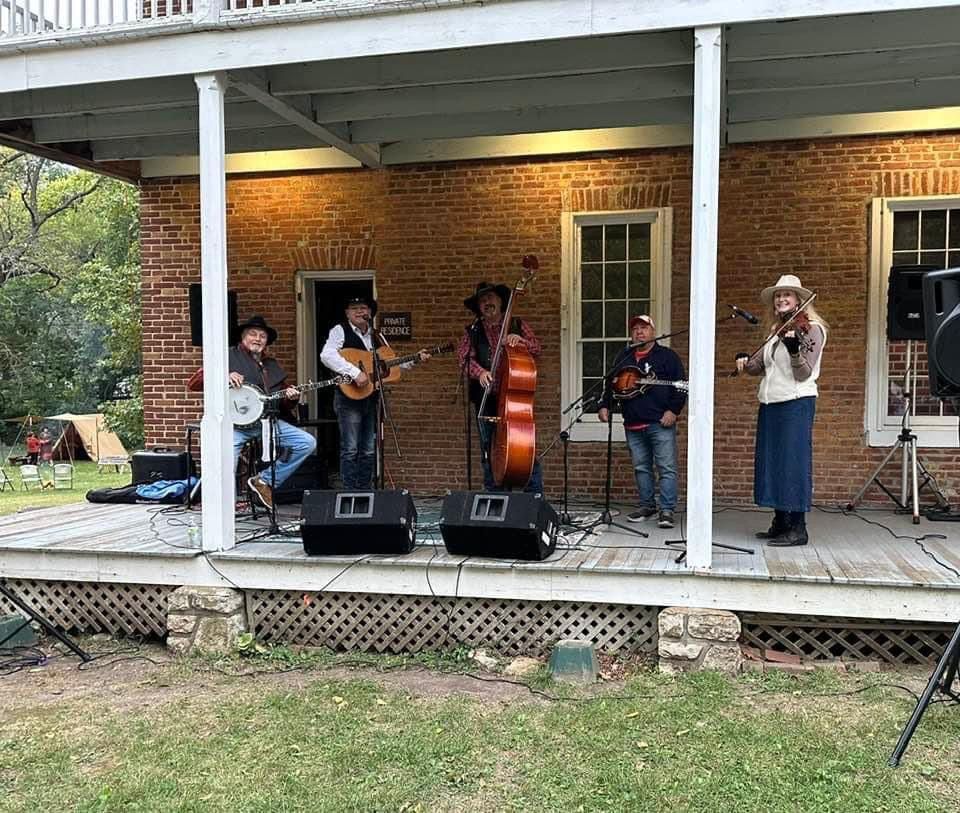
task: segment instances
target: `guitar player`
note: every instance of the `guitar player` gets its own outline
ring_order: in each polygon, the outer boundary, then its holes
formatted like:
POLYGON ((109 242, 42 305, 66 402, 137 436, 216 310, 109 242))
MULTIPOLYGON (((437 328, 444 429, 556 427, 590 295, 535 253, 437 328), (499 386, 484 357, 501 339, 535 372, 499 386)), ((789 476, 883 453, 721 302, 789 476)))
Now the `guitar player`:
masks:
MULTIPOLYGON (((628 522, 639 522, 658 515, 653 470, 655 464, 659 479, 659 506, 658 527, 673 528, 677 494, 677 454, 676 425, 679 414, 686 402, 686 393, 674 388, 651 386, 643 393, 622 402, 624 429, 634 468, 639 497, 639 509, 628 515, 628 522)), ((630 344, 620 352, 614 364, 613 373, 608 379, 599 403, 598 418, 603 422, 609 421, 614 392, 611 383, 618 372, 626 368, 635 368, 641 377, 653 377, 667 381, 679 381, 685 378, 682 361, 674 351, 655 342, 656 328, 652 318, 645 314, 632 317, 629 322, 630 344)))
MULTIPOLYGON (((255 385, 267 394, 284 392, 290 404, 300 399, 300 391, 286 384, 287 375, 276 359, 266 355, 266 348, 276 340, 278 332, 259 315, 254 315, 238 327, 241 337, 238 345, 230 348, 228 359, 230 387, 239 387, 245 383, 255 385)), ((316 441, 312 435, 284 420, 279 420, 277 424, 278 444, 285 452, 276 462, 274 482, 269 468, 247 481, 256 498, 267 508, 272 507, 273 490, 291 476, 306 458, 315 451, 316 441)), ((233 427, 234 468, 245 442, 261 435, 260 422, 248 427, 233 427)))
MULTIPOLYGON (((340 470, 342 486, 345 490, 369 490, 372 486, 375 465, 378 395, 377 391, 362 399, 350 399, 339 390, 334 394, 334 409, 337 415, 340 435, 340 470)), ((372 324, 377 308, 377 301, 363 297, 353 297, 345 303, 345 319, 331 328, 320 356, 321 362, 335 374, 348 376, 357 387, 365 387, 370 381, 370 372, 361 369, 341 356, 340 351, 346 348, 370 352, 374 352, 388 343, 372 324)), ((430 358, 430 353, 425 350, 418 353, 420 362, 430 358)), ((401 366, 408 369, 413 362, 401 366)))

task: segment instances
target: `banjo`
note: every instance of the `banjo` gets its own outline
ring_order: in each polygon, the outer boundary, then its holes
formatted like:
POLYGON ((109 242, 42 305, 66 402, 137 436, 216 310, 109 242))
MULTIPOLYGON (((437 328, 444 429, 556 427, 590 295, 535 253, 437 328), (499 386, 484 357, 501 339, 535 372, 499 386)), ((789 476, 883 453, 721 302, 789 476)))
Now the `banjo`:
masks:
MULTIPOLYGON (((263 416, 268 402, 277 401, 285 397, 285 390, 267 396, 259 387, 251 384, 243 384, 239 387, 230 387, 228 391, 228 412, 233 425, 238 428, 247 428, 258 422, 263 416)), ((316 390, 341 384, 349 379, 345 376, 339 376, 319 382, 310 382, 293 388, 300 393, 316 390)))

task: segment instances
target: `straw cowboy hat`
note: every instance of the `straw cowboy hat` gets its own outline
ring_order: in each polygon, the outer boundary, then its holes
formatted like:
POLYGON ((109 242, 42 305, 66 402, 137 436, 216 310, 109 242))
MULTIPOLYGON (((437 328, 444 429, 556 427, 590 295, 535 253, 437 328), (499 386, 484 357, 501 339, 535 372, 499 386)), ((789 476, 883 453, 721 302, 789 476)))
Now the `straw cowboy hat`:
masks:
POLYGON ((483 281, 477 284, 474 294, 464 300, 464 306, 472 311, 479 316, 480 313, 478 301, 481 296, 487 293, 493 292, 497 294, 501 301, 501 309, 505 310, 509 301, 512 290, 506 286, 501 284, 492 284, 486 281, 483 281))
POLYGON ((256 328, 265 331, 267 335, 267 346, 276 341, 278 335, 276 330, 273 327, 269 326, 263 316, 259 315, 253 315, 243 323, 237 326, 238 334, 242 337, 245 331, 252 328, 256 328))
POLYGON ((799 298, 801 302, 811 296, 813 292, 803 287, 798 277, 792 274, 785 274, 780 277, 776 285, 765 288, 761 293, 761 300, 764 305, 771 305, 775 292, 785 290, 794 292, 799 298))

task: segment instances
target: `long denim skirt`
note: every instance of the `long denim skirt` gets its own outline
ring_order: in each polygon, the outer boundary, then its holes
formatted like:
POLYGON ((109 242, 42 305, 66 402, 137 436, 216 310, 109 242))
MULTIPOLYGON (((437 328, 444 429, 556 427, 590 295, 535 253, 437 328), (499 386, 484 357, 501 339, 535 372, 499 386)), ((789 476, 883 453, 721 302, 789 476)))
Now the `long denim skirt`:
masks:
POLYGON ((760 405, 756 434, 754 484, 754 500, 755 504, 785 511, 808 512, 812 505, 812 430, 817 398, 810 396, 784 402, 760 405))

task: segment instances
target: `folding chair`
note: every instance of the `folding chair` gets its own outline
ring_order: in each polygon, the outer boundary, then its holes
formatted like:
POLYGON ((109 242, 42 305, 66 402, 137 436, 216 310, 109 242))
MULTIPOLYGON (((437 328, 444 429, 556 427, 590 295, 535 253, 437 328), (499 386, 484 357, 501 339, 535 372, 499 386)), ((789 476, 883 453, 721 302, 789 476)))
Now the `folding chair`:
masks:
POLYGON ((15 491, 15 487, 13 482, 8 475, 4 469, 0 468, 0 491, 6 490, 8 488, 13 491, 15 491))
POLYGON ((31 464, 28 464, 19 466, 22 488, 24 490, 29 490, 30 486, 35 486, 41 490, 43 489, 44 485, 40 476, 39 466, 31 464))
POLYGON ((72 464, 66 463, 59 463, 53 465, 53 483, 55 489, 73 489, 73 478, 74 468, 72 464))

